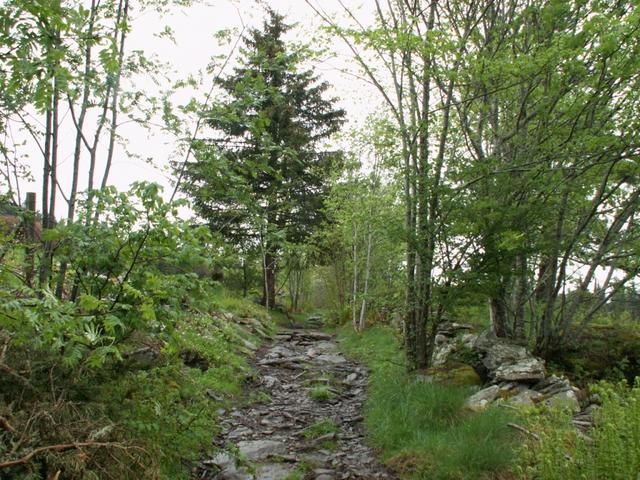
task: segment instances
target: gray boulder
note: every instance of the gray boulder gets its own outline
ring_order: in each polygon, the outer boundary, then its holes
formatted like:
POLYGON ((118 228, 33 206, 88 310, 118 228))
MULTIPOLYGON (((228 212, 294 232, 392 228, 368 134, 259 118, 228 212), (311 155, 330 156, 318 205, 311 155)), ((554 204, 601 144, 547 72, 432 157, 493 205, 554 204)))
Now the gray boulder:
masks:
POLYGON ((545 367, 544 363, 541 359, 534 357, 529 357, 509 363, 504 363, 490 373, 493 379, 498 382, 505 381, 516 381, 529 382, 544 379, 545 375, 545 367))
POLYGON ((249 441, 242 441, 237 444, 240 453, 246 457, 250 461, 260 461, 272 456, 285 454, 287 450, 285 445, 282 441, 274 440, 251 440, 249 441))
POLYGON ((481 353, 483 366, 487 369, 490 378, 497 382, 507 381, 530 382, 539 381, 545 378, 546 373, 544 361, 532 355, 525 347, 494 336, 489 332, 482 332, 474 342, 474 348, 481 353))
POLYGON ((447 361, 449 357, 453 352, 457 350, 455 343, 442 343, 436 346, 433 356, 432 364, 436 367, 444 365, 447 361))
POLYGON ((531 406, 535 405, 539 401, 542 396, 539 392, 526 388, 523 388, 519 393, 512 397, 508 399, 508 402, 516 406, 531 406))
POLYGON ((550 408, 559 409, 568 409, 575 413, 580 411, 580 403, 578 399, 577 395, 573 389, 569 389, 556 393, 550 397, 544 400, 544 404, 550 408))
POLYGON ((476 411, 476 412, 481 411, 487 408, 498 396, 500 392, 500 387, 497 385, 493 385, 489 387, 479 391, 467 399, 466 406, 469 410, 476 411))

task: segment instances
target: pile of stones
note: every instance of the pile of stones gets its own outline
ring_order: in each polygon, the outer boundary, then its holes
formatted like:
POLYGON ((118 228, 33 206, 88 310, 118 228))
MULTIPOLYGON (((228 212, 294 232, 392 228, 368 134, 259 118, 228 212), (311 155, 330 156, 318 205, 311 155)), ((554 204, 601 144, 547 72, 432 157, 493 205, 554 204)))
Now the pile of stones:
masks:
MULTIPOLYGON (((594 399, 589 397, 566 378, 548 374, 544 360, 532 354, 526 347, 495 336, 489 330, 474 334, 471 325, 448 322, 441 324, 436 340, 436 348, 434 354, 434 366, 444 371, 453 359, 463 357, 470 361, 471 365, 483 381, 481 387, 467 400, 466 407, 474 411, 480 411, 497 402, 514 407, 544 405, 550 408, 561 408, 570 409, 575 415, 573 424, 582 429, 589 429, 593 423, 592 413, 598 407, 593 403, 594 399)), ((453 362, 454 368, 461 369, 460 365, 453 362)))

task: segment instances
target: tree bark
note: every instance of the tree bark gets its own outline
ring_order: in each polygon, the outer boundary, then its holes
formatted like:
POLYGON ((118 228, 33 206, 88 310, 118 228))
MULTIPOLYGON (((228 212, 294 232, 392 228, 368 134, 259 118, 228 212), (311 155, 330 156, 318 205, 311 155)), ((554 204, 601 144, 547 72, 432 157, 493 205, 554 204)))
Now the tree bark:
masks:
POLYGON ((264 255, 264 276, 263 295, 262 304, 271 311, 276 307, 276 285, 277 263, 276 255, 271 252, 268 247, 264 255))
POLYGON ((367 244, 367 249, 365 265, 365 274, 363 290, 363 294, 358 325, 358 330, 362 332, 365 328, 366 320, 366 308, 368 297, 368 293, 371 265, 371 255, 373 240, 373 233, 371 223, 368 224, 367 244))
POLYGON ((118 51, 118 70, 115 77, 113 91, 111 101, 111 116, 109 138, 109 143, 107 157, 105 168, 101 184, 101 191, 107 186, 108 180, 115 150, 115 144, 118 114, 118 103, 120 90, 120 86, 123 70, 125 42, 127 35, 128 25, 129 19, 128 15, 129 5, 129 0, 124 0, 124 4, 121 0, 121 10, 119 7, 119 13, 122 12, 118 22, 122 24, 120 31, 120 35, 118 51))
POLYGON ((33 280, 35 264, 34 257, 34 253, 36 237, 35 231, 36 211, 36 192, 27 192, 26 197, 26 205, 27 215, 25 219, 25 253, 26 257, 25 268, 25 277, 26 283, 29 287, 33 287, 33 280))
POLYGON ((351 303, 352 317, 352 324, 355 331, 358 331, 357 310, 358 279, 358 262, 357 239, 357 227, 355 224, 354 227, 352 241, 352 250, 353 272, 352 295, 351 303))
POLYGON ((500 338, 508 338, 510 332, 508 326, 507 312, 503 296, 498 294, 499 295, 494 295, 489 298, 489 303, 491 327, 494 334, 500 338))
POLYGON ((516 273, 515 279, 513 305, 514 303, 514 318, 513 335, 514 339, 521 342, 526 340, 525 317, 525 307, 528 290, 528 272, 526 255, 523 253, 518 253, 516 257, 516 263, 514 268, 516 273))

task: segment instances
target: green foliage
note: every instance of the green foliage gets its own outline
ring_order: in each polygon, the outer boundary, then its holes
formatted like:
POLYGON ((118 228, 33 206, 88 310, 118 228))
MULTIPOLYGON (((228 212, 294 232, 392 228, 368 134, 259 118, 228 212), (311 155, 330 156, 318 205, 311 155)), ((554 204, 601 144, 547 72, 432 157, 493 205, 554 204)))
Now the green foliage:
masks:
POLYGON ((640 331, 636 322, 612 321, 607 321, 601 316, 597 322, 585 329, 579 341, 566 347, 552 356, 549 363, 550 367, 566 373, 576 383, 585 387, 589 384, 602 379, 615 382, 625 379, 631 384, 640 373, 640 331))
POLYGON ((640 384, 630 388, 624 383, 615 385, 602 383, 592 387, 593 392, 599 394, 603 405, 595 411, 595 428, 587 432, 586 436, 579 434, 566 415, 532 418, 532 427, 540 436, 540 442, 528 442, 524 453, 531 466, 523 471, 523 477, 545 480, 562 478, 568 480, 593 480, 605 478, 618 480, 635 479, 640 469, 640 384))
POLYGON ((414 376, 407 374, 404 360, 392 331, 386 327, 374 327, 359 335, 346 328, 339 331, 341 344, 348 353, 358 356, 371 370, 369 393, 365 408, 365 422, 370 443, 381 450, 389 466, 408 478, 425 479, 441 479, 480 478, 509 471, 515 458, 515 437, 506 425, 510 419, 509 414, 496 408, 478 414, 467 411, 462 407, 471 390, 467 388, 457 387, 419 381, 414 376))
MULTIPOLYGON (((112 360, 93 364, 90 357, 69 365, 62 353, 54 353, 33 343, 12 344, 4 361, 24 373, 23 387, 13 377, 0 376, 3 393, 0 404, 4 416, 19 430, 28 419, 23 413, 32 410, 44 413, 51 408, 54 421, 63 421, 64 415, 75 415, 72 431, 66 428, 53 428, 46 423, 35 423, 33 434, 24 445, 25 452, 42 445, 43 440, 54 444, 67 438, 73 441, 97 441, 95 432, 101 432, 100 440, 122 445, 122 451, 115 449, 111 463, 101 463, 110 456, 96 455, 93 461, 83 463, 81 470, 87 477, 105 469, 119 478, 153 478, 155 472, 162 478, 190 478, 190 464, 198 459, 216 431, 216 410, 241 393, 240 383, 249 373, 237 324, 216 312, 215 293, 207 287, 202 287, 211 300, 207 314, 199 313, 188 306, 174 313, 175 325, 171 334, 158 336, 139 328, 119 346, 125 358, 118 363, 112 360), (189 366, 185 352, 191 357, 201 358, 204 364, 189 366), (128 449, 138 452, 135 456, 126 456, 128 449), (55 382, 54 390, 50 392, 50 376, 55 382), (50 370, 40 373, 39 369, 47 366, 50 370), (44 437, 40 427, 49 433, 44 437)), ((27 464, 25 469, 14 469, 14 475, 37 468, 40 458, 35 456, 33 464, 27 464)), ((68 459, 52 457, 55 462, 76 461, 67 454, 68 459)), ((258 340, 245 332, 241 336, 257 344, 258 340)))
POLYGON ((166 357, 159 365, 147 370, 128 370, 111 382, 103 384, 95 394, 109 406, 110 418, 124 426, 131 439, 150 448, 160 464, 162 475, 166 478, 189 478, 189 469, 185 467, 199 459, 205 446, 209 444, 217 428, 217 408, 222 405, 219 399, 230 398, 240 393, 240 383, 249 373, 244 357, 238 353, 238 346, 229 340, 225 331, 226 322, 213 326, 210 317, 194 315, 182 319, 176 339, 163 347, 166 357), (179 354, 185 351, 194 352, 208 360, 208 369, 203 370, 185 365, 179 354))
POLYGON ((282 16, 269 9, 262 29, 252 29, 245 38, 239 65, 232 74, 216 80, 221 100, 213 105, 207 113, 207 122, 213 131, 214 139, 199 139, 193 143, 195 158, 184 165, 184 175, 190 181, 182 183, 182 188, 194 201, 195 209, 207 222, 212 230, 218 232, 227 240, 248 250, 260 248, 264 286, 263 301, 272 309, 276 306, 276 276, 283 248, 287 242, 301 243, 317 228, 322 218, 322 207, 327 188, 327 178, 331 168, 340 158, 339 153, 326 151, 322 142, 338 131, 346 113, 334 107, 334 100, 325 98, 329 83, 318 81, 313 71, 301 69, 306 49, 286 44, 284 37, 291 27, 286 25, 282 16))
POLYGON ((30 343, 36 348, 62 353, 62 360, 69 368, 82 364, 96 368, 121 359, 121 345, 137 330, 160 336, 173 328, 177 310, 190 294, 195 298, 203 285, 193 271, 195 264, 205 268, 209 259, 206 250, 210 241, 206 230, 197 230, 176 219, 178 204, 165 204, 160 197, 158 185, 138 183, 127 193, 118 193, 110 188, 96 195, 99 207, 97 220, 87 227, 78 223, 61 225, 45 232, 46 238, 58 244, 58 260, 71 263, 74 270, 71 302, 61 301, 48 290, 35 291, 25 286, 16 290, 2 289, 1 326, 13 332, 14 342, 19 345, 30 343), (162 271, 170 268, 181 273, 166 275, 162 271), (33 331, 39 332, 34 339, 33 331))
POLYGON ((319 221, 326 176, 337 155, 321 151, 320 142, 337 131, 343 120, 344 112, 333 108, 334 101, 324 98, 329 84, 319 82, 311 70, 301 70, 304 49, 285 44, 284 36, 290 27, 284 23, 284 18, 270 9, 262 30, 252 29, 246 38, 239 67, 232 74, 218 80, 222 100, 211 107, 206 119, 215 132, 215 141, 200 140, 195 144, 196 160, 187 164, 186 175, 190 181, 183 184, 183 188, 193 199, 198 213, 209 222, 213 229, 222 233, 229 239, 255 242, 259 236, 268 236, 271 243, 279 245, 285 240, 302 241, 319 221))
MULTIPOLYGON (((47 478, 55 473, 56 464, 73 473, 70 478, 100 478, 104 471, 108 478, 189 478, 191 464, 207 449, 216 428, 216 408, 240 393, 240 382, 249 374, 244 355, 259 343, 237 320, 253 319, 252 329, 268 334, 269 327, 260 322, 267 317, 259 307, 223 294, 209 275, 214 244, 207 228, 196 228, 176 218, 181 203, 165 203, 156 184, 135 183, 129 192, 119 193, 109 188, 94 194, 96 219, 86 225, 61 223, 43 234, 57 245, 55 260, 66 263, 72 273, 64 288, 68 293, 62 300, 46 288, 38 291, 22 284, 3 283, 0 287, 0 339, 3 343, 0 406, 0 416, 13 426, 0 440, 1 461, 28 458, 11 469, 12 478, 47 478), (84 443, 92 454, 85 457, 84 450, 48 451, 49 444, 84 443), (46 453, 28 456, 42 447, 46 453)), ((4 277, 14 268, 13 260, 0 263, 0 271, 4 277)))
POLYGON ((346 318, 359 315, 363 301, 365 305, 365 317, 371 321, 377 320, 388 321, 392 314, 401 311, 404 306, 403 282, 405 275, 401 266, 406 247, 399 182, 396 177, 399 147, 395 130, 387 119, 370 117, 362 128, 343 134, 343 140, 348 146, 347 165, 335 172, 332 188, 325 207, 327 222, 322 232, 318 235, 321 255, 319 261, 325 266, 317 271, 323 282, 321 305, 346 318))

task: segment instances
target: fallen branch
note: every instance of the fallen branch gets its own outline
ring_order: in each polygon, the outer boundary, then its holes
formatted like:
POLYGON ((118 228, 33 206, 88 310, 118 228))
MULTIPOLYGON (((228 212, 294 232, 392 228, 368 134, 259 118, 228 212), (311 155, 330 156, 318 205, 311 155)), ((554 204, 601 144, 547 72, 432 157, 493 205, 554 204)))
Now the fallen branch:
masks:
POLYGON ((6 418, 0 416, 0 428, 1 428, 10 433, 15 433, 15 429, 6 418))
POLYGON ((35 389, 28 379, 27 379, 21 375, 13 369, 4 363, 0 363, 0 370, 2 370, 8 374, 16 379, 31 391, 35 391, 35 389))
POLYGON ((514 423, 508 423, 507 426, 516 430, 522 433, 526 434, 530 436, 538 441, 540 441, 540 437, 536 433, 532 432, 524 427, 514 423))
POLYGON ((68 450, 79 449, 86 447, 106 448, 111 447, 126 449, 128 449, 121 444, 117 443, 85 442, 78 443, 74 443, 53 445, 37 448, 27 454, 19 459, 2 462, 0 462, 0 469, 3 469, 28 463, 32 458, 42 453, 49 451, 63 452, 68 450))

